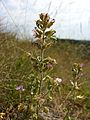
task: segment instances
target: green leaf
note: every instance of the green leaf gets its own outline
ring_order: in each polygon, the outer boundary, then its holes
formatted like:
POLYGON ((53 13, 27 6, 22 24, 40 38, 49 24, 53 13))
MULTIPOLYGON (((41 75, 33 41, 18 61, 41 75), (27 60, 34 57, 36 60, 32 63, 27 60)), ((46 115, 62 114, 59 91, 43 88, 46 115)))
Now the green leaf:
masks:
POLYGON ((55 20, 53 19, 48 23, 47 27, 49 28, 54 24, 55 20))
POLYGON ((44 110, 42 110, 46 113, 50 112, 49 111, 49 108, 48 107, 44 107, 44 110))
POLYGON ((56 36, 52 35, 54 36, 52 36, 48 39, 51 40, 55 43, 57 43, 57 39, 56 36))
POLYGON ((49 13, 46 13, 44 19, 44 21, 49 22, 50 18, 48 14, 49 13))
POLYGON ((51 47, 52 43, 49 43, 45 45, 45 48, 50 47, 51 47))
POLYGON ((43 22, 44 16, 44 14, 42 13, 40 14, 39 15, 40 18, 43 22))
POLYGON ((36 21, 36 25, 39 29, 43 28, 43 24, 42 21, 38 20, 36 21))
POLYGON ((43 32, 39 29, 35 27, 36 32, 41 35, 42 33, 43 32))
POLYGON ((51 36, 56 33, 56 31, 54 30, 50 30, 48 31, 44 34, 48 37, 52 37, 51 36))

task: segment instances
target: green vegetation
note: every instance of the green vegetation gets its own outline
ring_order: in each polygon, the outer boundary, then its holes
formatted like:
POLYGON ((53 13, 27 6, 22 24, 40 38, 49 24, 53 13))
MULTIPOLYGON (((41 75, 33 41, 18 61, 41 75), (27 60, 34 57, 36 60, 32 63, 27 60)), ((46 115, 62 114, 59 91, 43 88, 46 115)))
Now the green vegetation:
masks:
POLYGON ((52 119, 59 120, 89 120, 90 118, 90 61, 90 42, 86 41, 76 41, 72 40, 56 39, 54 35, 55 31, 49 28, 54 24, 54 20, 50 19, 49 14, 40 14, 40 19, 36 21, 36 28, 34 29, 36 42, 32 42, 25 40, 17 40, 15 34, 4 32, 0 31, 0 116, 1 120, 28 120, 31 118, 32 120, 36 119, 40 120, 47 119, 54 120, 52 119))

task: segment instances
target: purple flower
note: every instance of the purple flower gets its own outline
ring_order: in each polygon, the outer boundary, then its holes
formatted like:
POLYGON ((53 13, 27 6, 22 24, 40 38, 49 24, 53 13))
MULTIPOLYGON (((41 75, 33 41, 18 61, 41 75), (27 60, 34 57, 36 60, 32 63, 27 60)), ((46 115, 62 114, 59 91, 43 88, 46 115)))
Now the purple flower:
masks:
POLYGON ((80 65, 81 69, 84 65, 82 62, 80 65))
POLYGON ((17 86, 16 89, 17 90, 19 90, 24 91, 25 89, 24 90, 23 85, 19 85, 21 86, 17 86))
POLYGON ((36 31, 34 30, 32 30, 34 38, 35 36, 36 38, 36 31))
POLYGON ((53 65, 49 63, 49 64, 46 65, 46 66, 48 69, 53 68, 53 65))

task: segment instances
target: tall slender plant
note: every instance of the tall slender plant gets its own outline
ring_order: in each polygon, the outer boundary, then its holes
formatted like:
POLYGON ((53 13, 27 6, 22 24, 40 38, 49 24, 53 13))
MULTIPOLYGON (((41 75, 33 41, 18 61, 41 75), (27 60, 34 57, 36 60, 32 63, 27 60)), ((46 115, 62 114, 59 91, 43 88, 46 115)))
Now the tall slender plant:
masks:
MULTIPOLYGON (((55 21, 55 20, 50 18, 48 14, 41 13, 39 16, 39 18, 36 22, 36 26, 34 30, 33 29, 35 40, 34 44, 36 45, 39 50, 39 55, 35 57, 31 57, 32 63, 33 63, 34 73, 38 74, 37 75, 37 80, 35 74, 33 76, 35 77, 34 81, 35 81, 33 85, 34 85, 34 90, 32 86, 31 88, 32 90, 31 90, 33 95, 32 96, 34 99, 36 96, 36 101, 33 101, 37 103, 35 107, 36 107, 36 112, 33 113, 34 117, 37 116, 36 118, 38 118, 38 114, 41 107, 42 109, 42 105, 44 105, 47 99, 51 99, 51 93, 52 87, 53 89, 55 84, 56 86, 54 79, 49 76, 48 72, 51 71, 56 63, 56 60, 51 58, 52 57, 45 57, 45 50, 53 44, 53 40, 57 40, 56 39, 55 35, 56 31, 52 29, 51 28, 55 21), (43 99, 43 102, 41 102, 41 99, 43 99), (35 80, 36 78, 36 82, 35 80)), ((43 108, 45 109, 43 110, 48 111, 48 108, 46 107, 43 108)), ((32 83, 30 84, 32 85, 32 83)))
POLYGON ((54 33, 55 35, 56 31, 52 29, 50 29, 53 24, 54 24, 55 20, 53 19, 51 20, 48 14, 44 14, 42 13, 39 15, 40 19, 36 21, 36 26, 34 30, 35 35, 34 33, 34 35, 36 39, 36 42, 35 42, 37 46, 40 50, 40 57, 39 55, 40 59, 40 65, 36 67, 39 67, 39 70, 41 74, 40 73, 41 77, 40 79, 40 83, 39 94, 41 91, 42 81, 44 77, 44 71, 45 67, 48 67, 46 63, 45 64, 45 60, 47 59, 47 61, 49 65, 53 65, 49 63, 51 62, 55 62, 56 61, 52 59, 48 59, 49 58, 44 59, 44 52, 47 47, 51 46, 52 42, 50 41, 56 39, 54 33))

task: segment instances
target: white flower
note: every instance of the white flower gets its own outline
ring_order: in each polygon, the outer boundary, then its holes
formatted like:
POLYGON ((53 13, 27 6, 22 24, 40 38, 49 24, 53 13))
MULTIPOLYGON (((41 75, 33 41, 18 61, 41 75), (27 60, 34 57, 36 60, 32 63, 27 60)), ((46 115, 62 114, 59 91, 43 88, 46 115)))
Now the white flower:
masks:
POLYGON ((24 91, 25 89, 24 90, 23 85, 19 85, 21 86, 17 86, 16 88, 17 92, 19 90, 24 91))
POLYGON ((58 85, 62 82, 62 79, 60 78, 56 78, 55 80, 58 85))

